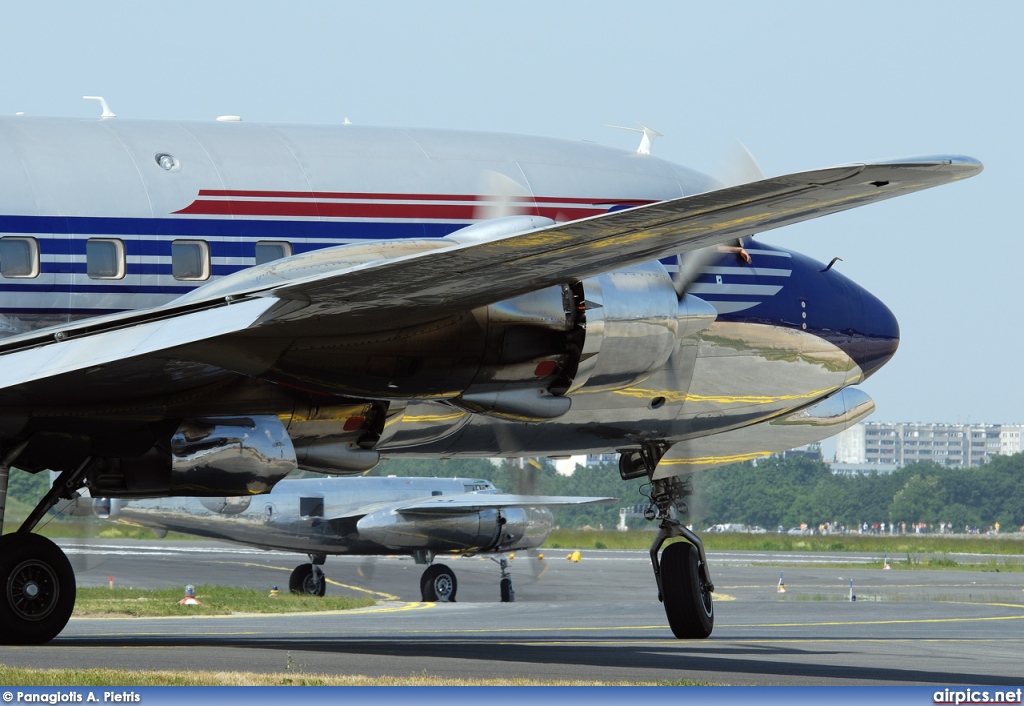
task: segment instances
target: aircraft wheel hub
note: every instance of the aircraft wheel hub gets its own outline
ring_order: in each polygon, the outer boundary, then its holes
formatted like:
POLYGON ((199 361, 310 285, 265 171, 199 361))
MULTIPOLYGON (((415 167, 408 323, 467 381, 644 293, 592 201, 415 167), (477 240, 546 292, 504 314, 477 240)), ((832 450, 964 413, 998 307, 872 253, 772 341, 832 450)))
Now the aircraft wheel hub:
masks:
POLYGON ((23 620, 36 621, 46 618, 54 609, 58 602, 60 591, 57 577, 51 566, 37 560, 27 560, 18 565, 11 573, 7 583, 6 591, 8 603, 16 616, 23 620))
POLYGON ((440 575, 435 580, 435 590, 440 600, 447 601, 451 594, 453 587, 450 578, 446 575, 440 575))

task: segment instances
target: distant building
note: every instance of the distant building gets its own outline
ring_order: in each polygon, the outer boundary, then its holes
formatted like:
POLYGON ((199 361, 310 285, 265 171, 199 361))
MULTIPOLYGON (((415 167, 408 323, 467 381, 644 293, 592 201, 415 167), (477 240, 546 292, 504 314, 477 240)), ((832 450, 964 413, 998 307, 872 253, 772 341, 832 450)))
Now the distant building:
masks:
POLYGON ((836 465, 892 467, 920 461, 932 461, 939 464, 954 467, 978 466, 994 455, 1010 455, 1022 452, 1022 435, 1024 425, 885 423, 866 422, 857 424, 836 436, 836 465))
POLYGON ((783 452, 783 458, 787 458, 802 457, 817 461, 823 460, 822 451, 820 441, 783 452))

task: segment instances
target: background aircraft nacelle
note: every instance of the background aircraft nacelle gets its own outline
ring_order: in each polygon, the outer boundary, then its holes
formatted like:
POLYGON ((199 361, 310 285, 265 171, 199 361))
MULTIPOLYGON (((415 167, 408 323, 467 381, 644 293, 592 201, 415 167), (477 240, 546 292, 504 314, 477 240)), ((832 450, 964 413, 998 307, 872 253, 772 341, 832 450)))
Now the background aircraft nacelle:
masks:
POLYGON ((534 548, 544 542, 553 527, 553 516, 548 508, 522 507, 487 509, 453 516, 385 509, 368 514, 358 521, 357 529, 361 537, 387 547, 428 548, 435 552, 454 551, 503 551, 534 548))

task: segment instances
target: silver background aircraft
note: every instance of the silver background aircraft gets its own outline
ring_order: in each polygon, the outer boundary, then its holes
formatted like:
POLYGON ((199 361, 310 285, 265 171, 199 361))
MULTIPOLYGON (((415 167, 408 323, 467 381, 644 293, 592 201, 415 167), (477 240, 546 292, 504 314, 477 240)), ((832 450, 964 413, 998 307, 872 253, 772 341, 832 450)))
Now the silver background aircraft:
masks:
MULTIPOLYGON (((353 477, 287 479, 277 483, 268 495, 250 496, 130 500, 83 497, 61 507, 61 511, 74 515, 98 517, 154 529, 161 535, 171 531, 242 543, 262 548, 307 553, 311 561, 297 566, 288 580, 290 591, 323 596, 327 585, 322 567, 328 554, 373 556, 408 554, 421 564, 429 564, 419 583, 423 601, 455 601, 458 584, 453 569, 434 560, 436 555, 465 556, 508 553, 540 547, 555 526, 550 507, 611 503, 615 498, 517 495, 499 492, 489 480, 466 478, 353 477)), ((503 556, 497 560, 501 568, 498 594, 504 603, 515 600, 508 560, 503 556)))
POLYGON ((363 472, 383 456, 476 457, 619 452, 622 477, 650 477, 652 512, 661 527, 651 551, 659 593, 677 637, 707 637, 713 628, 712 581, 699 538, 675 521, 674 510, 685 494, 684 474, 822 439, 870 414, 872 401, 855 387, 895 354, 899 325, 883 303, 832 268, 750 237, 760 232, 972 176, 982 165, 967 157, 934 157, 835 167, 728 186, 650 155, 583 143, 520 136, 352 126, 270 126, 231 121, 185 123, 107 119, 0 118, 0 316, 10 336, 0 342, 0 466, 61 470, 63 475, 16 536, 1 539, 0 580, 9 586, 0 614, 11 641, 45 641, 61 630, 73 604, 73 576, 60 550, 29 532, 53 500, 85 486, 100 497, 227 496, 266 492, 295 467, 338 473, 363 472), (751 261, 717 247, 742 244, 751 261), (671 535, 688 541, 658 550, 671 535))

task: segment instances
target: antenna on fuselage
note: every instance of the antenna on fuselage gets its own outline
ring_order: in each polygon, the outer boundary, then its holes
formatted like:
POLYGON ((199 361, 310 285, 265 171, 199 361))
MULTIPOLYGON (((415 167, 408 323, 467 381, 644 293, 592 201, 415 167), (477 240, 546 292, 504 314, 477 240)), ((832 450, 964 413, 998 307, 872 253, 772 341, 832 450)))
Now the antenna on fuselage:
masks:
POLYGON ((101 118, 110 118, 117 117, 115 113, 112 112, 104 97, 98 96, 83 96, 83 100, 90 100, 99 102, 102 109, 101 118))
POLYGON ((636 128, 606 124, 605 127, 633 132, 642 133, 641 141, 636 151, 638 154, 649 155, 653 141, 656 137, 663 136, 663 134, 637 121, 640 128, 636 128))

